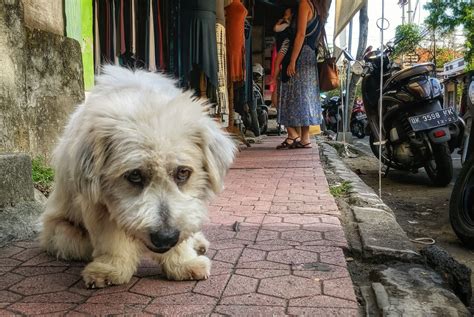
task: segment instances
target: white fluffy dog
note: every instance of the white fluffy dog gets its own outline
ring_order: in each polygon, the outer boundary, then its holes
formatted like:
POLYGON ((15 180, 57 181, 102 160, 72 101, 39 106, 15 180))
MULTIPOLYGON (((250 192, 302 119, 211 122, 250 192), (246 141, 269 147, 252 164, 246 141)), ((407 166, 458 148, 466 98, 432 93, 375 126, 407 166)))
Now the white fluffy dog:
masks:
POLYGON ((223 188, 223 179, 234 157, 235 145, 208 115, 202 101, 194 100, 189 92, 185 93, 175 87, 175 82, 164 76, 143 71, 133 71, 115 66, 105 66, 96 86, 84 104, 80 105, 72 116, 54 153, 54 164, 56 173, 55 188, 48 201, 42 220, 41 244, 49 253, 66 260, 92 260, 81 273, 86 285, 91 288, 127 283, 135 272, 144 251, 150 252, 168 278, 177 280, 192 279, 206 279, 210 273, 211 261, 204 255, 209 244, 200 231, 207 214, 206 201, 223 188))

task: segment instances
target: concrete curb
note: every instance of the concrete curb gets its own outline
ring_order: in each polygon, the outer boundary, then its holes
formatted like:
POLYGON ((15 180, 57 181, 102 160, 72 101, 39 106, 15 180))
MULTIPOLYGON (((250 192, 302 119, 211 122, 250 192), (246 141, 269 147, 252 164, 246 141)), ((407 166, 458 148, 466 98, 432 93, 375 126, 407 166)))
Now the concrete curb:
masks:
POLYGON ((351 189, 348 191, 350 207, 359 233, 362 247, 362 256, 375 262, 388 259, 393 259, 403 261, 418 261, 422 258, 414 246, 396 220, 393 212, 368 185, 366 185, 360 177, 349 169, 341 159, 336 149, 332 146, 324 142, 319 142, 321 150, 320 154, 322 158, 334 171, 339 178, 351 184, 351 189))
POLYGON ((353 251, 360 251, 361 257, 368 263, 372 263, 370 273, 365 281, 358 283, 359 291, 365 306, 365 316, 417 316, 434 315, 458 317, 472 315, 463 304, 462 299, 466 303, 470 297, 466 289, 470 291, 470 281, 461 280, 457 275, 470 277, 470 273, 464 275, 462 268, 458 268, 449 261, 441 260, 436 272, 428 267, 423 256, 417 252, 414 246, 396 220, 394 213, 360 177, 349 169, 340 157, 337 150, 326 142, 319 140, 321 158, 341 180, 350 182, 351 188, 348 192, 349 196, 347 200, 351 213, 349 226, 356 229, 357 233, 348 233, 356 240, 358 235, 359 241, 349 242, 353 251), (452 272, 454 267, 459 273, 446 281, 446 272, 452 272))

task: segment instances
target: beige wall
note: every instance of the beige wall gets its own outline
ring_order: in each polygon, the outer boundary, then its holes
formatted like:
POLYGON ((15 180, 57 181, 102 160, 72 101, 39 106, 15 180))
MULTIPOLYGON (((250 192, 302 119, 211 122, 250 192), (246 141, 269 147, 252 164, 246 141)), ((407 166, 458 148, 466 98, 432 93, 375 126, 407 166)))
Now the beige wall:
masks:
POLYGON ((24 18, 26 26, 38 29, 60 35, 64 35, 64 29, 63 0, 22 0, 24 11, 24 18))

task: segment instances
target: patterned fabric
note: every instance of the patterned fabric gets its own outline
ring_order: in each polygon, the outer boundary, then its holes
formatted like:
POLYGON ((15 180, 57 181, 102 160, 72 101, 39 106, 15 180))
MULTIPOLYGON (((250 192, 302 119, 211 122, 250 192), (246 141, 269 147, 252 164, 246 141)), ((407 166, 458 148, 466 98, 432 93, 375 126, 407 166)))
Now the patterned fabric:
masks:
POLYGON ((229 113, 229 102, 228 98, 227 77, 227 69, 226 46, 226 30, 224 26, 220 23, 216 23, 216 30, 217 50, 218 72, 217 102, 218 108, 217 112, 222 115, 229 113))
POLYGON ((289 81, 281 84, 281 106, 280 123, 286 126, 295 127, 318 125, 321 123, 321 107, 319 93, 320 95, 318 79, 317 62, 315 52, 308 45, 304 45, 302 49, 296 65, 296 75, 291 77, 289 81))
POLYGON ((286 54, 288 51, 290 43, 290 41, 287 37, 283 42, 278 53, 283 55, 287 55, 286 54))

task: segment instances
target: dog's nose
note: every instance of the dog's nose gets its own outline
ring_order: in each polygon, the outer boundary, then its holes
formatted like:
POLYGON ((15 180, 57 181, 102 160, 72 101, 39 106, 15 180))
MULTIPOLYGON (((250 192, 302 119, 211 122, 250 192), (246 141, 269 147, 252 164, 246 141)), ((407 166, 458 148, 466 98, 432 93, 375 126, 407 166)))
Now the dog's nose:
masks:
POLYGON ((158 231, 150 233, 150 239, 152 243, 156 249, 154 251, 158 253, 162 253, 166 252, 177 244, 180 235, 180 231, 175 229, 169 228, 164 228, 158 231))

